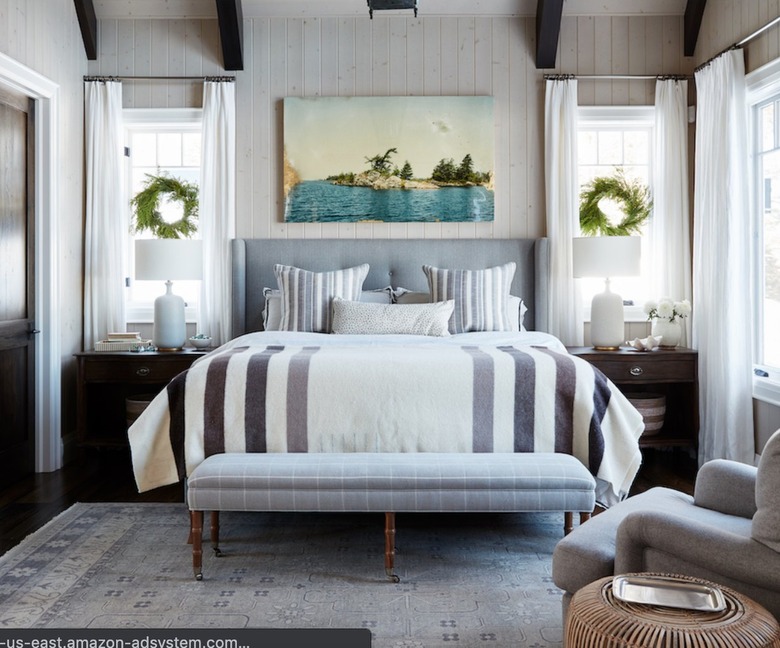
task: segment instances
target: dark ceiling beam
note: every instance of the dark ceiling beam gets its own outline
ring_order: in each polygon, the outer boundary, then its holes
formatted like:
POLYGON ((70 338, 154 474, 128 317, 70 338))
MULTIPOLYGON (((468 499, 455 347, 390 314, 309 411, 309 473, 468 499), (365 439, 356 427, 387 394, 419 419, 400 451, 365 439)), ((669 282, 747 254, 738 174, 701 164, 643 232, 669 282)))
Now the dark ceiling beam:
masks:
POLYGON ((689 57, 694 56, 697 41, 707 0, 688 0, 686 6, 684 17, 684 56, 689 57))
POLYGON ((223 66, 225 70, 243 70, 243 16, 241 0, 216 0, 216 4, 223 57, 223 66))
POLYGON ((97 60, 97 21, 94 7, 93 0, 74 0, 75 7, 85 49, 88 60, 97 60))
POLYGON ((536 69, 554 68, 555 64, 559 38, 563 4, 564 0, 537 0, 536 25, 536 69))

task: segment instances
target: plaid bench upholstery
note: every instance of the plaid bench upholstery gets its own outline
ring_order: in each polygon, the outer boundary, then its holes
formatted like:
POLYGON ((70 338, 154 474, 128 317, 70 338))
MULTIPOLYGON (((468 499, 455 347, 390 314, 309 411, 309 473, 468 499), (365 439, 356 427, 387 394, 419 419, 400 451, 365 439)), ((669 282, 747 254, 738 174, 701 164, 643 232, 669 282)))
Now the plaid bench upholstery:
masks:
POLYGON ((212 545, 218 555, 218 511, 285 511, 384 512, 386 516, 386 571, 392 579, 393 548, 387 544, 395 537, 395 512, 507 512, 560 511, 565 513, 564 532, 571 530, 573 511, 586 520, 595 506, 595 480, 583 463, 570 455, 554 453, 249 453, 245 454, 220 454, 207 457, 190 475, 187 485, 187 500, 191 513, 191 538, 193 542, 193 565, 197 579, 202 577, 202 550, 201 543, 203 512, 211 512, 212 545))

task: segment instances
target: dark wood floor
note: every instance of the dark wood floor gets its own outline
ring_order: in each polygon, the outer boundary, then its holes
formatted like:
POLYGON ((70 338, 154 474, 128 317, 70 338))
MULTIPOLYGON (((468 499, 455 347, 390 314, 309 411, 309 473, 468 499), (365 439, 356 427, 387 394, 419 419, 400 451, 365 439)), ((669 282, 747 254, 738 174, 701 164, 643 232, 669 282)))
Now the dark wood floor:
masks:
MULTIPOLYGON (((0 491, 0 554, 5 552, 57 515, 77 502, 183 502, 183 488, 181 484, 156 489, 139 495, 135 486, 128 452, 117 450, 102 450, 86 449, 78 459, 61 470, 51 473, 36 474, 0 491)), ((667 486, 692 494, 697 464, 684 450, 648 450, 643 453, 643 466, 629 494, 633 495, 657 485, 667 486)))

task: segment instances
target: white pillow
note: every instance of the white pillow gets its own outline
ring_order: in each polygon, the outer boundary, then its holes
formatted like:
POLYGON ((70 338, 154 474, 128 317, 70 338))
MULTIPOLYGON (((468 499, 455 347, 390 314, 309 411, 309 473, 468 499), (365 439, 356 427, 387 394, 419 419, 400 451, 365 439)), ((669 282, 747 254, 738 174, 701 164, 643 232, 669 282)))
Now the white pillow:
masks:
POLYGON ((277 264, 273 267, 282 299, 282 313, 279 329, 285 331, 330 332, 331 326, 332 300, 336 297, 357 300, 360 295, 363 283, 369 271, 369 264, 363 264, 347 269, 324 272, 313 272, 292 266, 277 264))
POLYGON ((333 333, 342 334, 401 334, 435 336, 449 336, 448 323, 454 308, 454 300, 424 304, 391 305, 359 302, 333 298, 333 333))
MULTIPOLYGON (((524 324, 524 318, 528 309, 521 298, 513 295, 509 295, 507 303, 508 316, 510 320, 510 327, 512 331, 526 331, 524 324)), ((392 290, 394 303, 399 304, 409 304, 430 303, 430 294, 426 292, 411 291, 401 287, 392 290)))
MULTIPOLYGON (((266 287, 263 292, 265 299, 265 303, 262 314, 263 322, 263 329, 267 331, 276 331, 280 330, 282 314, 282 299, 280 290, 266 287)), ((360 301, 366 303, 373 303, 388 304, 392 303, 389 288, 362 291, 360 295, 360 301)))
POLYGON ((510 262, 499 266, 481 270, 442 269, 427 265, 422 266, 428 281, 432 301, 455 300, 455 308, 450 321, 450 333, 462 333, 476 331, 512 331, 513 323, 510 319, 507 305, 510 287, 516 270, 516 262, 510 262))

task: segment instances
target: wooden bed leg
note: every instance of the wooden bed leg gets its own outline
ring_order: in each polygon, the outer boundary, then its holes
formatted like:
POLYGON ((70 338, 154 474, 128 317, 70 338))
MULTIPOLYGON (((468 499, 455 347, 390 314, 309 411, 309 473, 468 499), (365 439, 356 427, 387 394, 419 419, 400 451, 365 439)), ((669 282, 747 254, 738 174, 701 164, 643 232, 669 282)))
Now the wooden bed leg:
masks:
POLYGON ((203 521, 203 511, 190 511, 191 525, 190 537, 192 538, 192 562, 195 579, 199 581, 203 579, 202 572, 202 543, 203 521))
POLYGON ((385 570, 388 577, 392 582, 396 583, 400 582, 400 578, 393 573, 394 567, 395 545, 395 512, 385 512, 385 570))
POLYGON ((580 525, 583 524, 588 521, 591 517, 591 513, 587 512, 580 512, 580 525))
POLYGON ((216 557, 220 557, 223 555, 219 547, 219 511, 211 511, 210 516, 210 537, 213 551, 216 557))
POLYGON ((564 535, 568 535, 572 531, 573 527, 573 513, 569 511, 564 512, 564 535))

